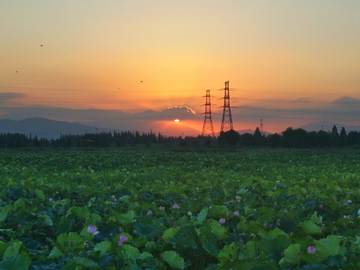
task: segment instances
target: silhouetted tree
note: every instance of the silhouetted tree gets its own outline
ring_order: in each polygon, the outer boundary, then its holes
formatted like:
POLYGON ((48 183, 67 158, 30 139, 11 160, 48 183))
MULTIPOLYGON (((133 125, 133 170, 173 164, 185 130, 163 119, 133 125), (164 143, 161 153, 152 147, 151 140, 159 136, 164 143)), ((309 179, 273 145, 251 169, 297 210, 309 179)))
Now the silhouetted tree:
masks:
POLYGON ((331 135, 332 139, 332 145, 334 146, 338 146, 339 144, 339 137, 338 130, 335 124, 332 129, 331 135))
POLYGON ((295 130, 291 127, 288 127, 283 133, 282 131, 283 137, 283 145, 284 147, 295 148, 302 148, 307 147, 306 142, 306 136, 307 132, 303 129, 299 129, 301 128, 295 130))
POLYGON ((329 147, 331 146, 332 142, 332 138, 330 133, 321 130, 317 132, 317 137, 318 147, 322 148, 329 147))
POLYGON ((355 131, 352 131, 348 133, 347 140, 347 144, 349 145, 353 145, 360 144, 360 133, 359 133, 355 131))
POLYGON ((225 132, 221 132, 219 138, 219 144, 224 145, 222 144, 235 145, 239 142, 240 138, 240 134, 234 130, 232 129, 230 130, 225 132))
POLYGON ((276 133, 275 134, 271 134, 267 136, 268 145, 273 148, 277 148, 281 146, 282 144, 282 136, 276 133))
POLYGON ((265 138, 261 133, 259 129, 259 127, 258 127, 255 129, 254 136, 255 137, 257 141, 257 145, 259 145, 260 146, 265 144, 265 138))
POLYGON ((253 135, 249 133, 245 133, 240 136, 240 145, 243 146, 253 146, 258 145, 257 142, 258 144, 257 138, 253 135))
POLYGON ((339 146, 345 146, 347 142, 347 137, 346 132, 344 127, 343 126, 340 132, 339 141, 339 146))

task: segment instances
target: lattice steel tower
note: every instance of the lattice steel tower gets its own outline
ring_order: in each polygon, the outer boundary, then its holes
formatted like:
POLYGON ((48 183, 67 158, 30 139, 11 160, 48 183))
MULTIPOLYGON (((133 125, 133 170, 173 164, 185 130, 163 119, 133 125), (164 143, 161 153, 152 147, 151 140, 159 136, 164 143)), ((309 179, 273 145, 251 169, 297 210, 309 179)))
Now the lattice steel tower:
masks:
POLYGON ((233 129, 233 125, 231 113, 230 104, 229 84, 229 81, 226 81, 224 91, 225 89, 224 95, 224 99, 223 114, 222 119, 221 128, 220 132, 223 132, 228 131, 233 129))
POLYGON ((203 127, 202 132, 202 136, 206 136, 210 135, 213 137, 215 137, 215 133, 212 122, 211 109, 210 94, 210 90, 206 90, 206 96, 204 96, 206 99, 204 106, 205 104, 205 115, 203 127))

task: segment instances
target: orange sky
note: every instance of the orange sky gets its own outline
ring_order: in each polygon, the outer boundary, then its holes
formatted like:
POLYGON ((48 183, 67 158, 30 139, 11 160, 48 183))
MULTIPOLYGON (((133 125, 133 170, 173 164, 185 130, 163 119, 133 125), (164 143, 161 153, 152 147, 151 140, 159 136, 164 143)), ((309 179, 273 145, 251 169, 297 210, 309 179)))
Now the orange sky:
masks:
MULTIPOLYGON (((316 2, 308 0, 270 2, 266 1, 155 1, 77 1, 15 0, 1 3, 0 16, 3 25, 0 29, 0 93, 21 93, 22 97, 7 99, 6 106, 44 105, 76 109, 86 109, 121 110, 127 112, 139 112, 147 110, 159 110, 173 106, 190 106, 199 116, 197 123, 188 126, 201 131, 204 96, 207 89, 211 89, 213 112, 219 115, 214 121, 219 126, 223 93, 224 82, 229 80, 233 107, 245 105, 266 108, 318 107, 344 96, 360 99, 360 36, 357 32, 360 28, 360 1, 336 1, 316 2), (305 98, 312 103, 295 104, 290 102, 305 98)), ((278 131, 283 127, 312 121, 311 116, 292 115, 292 118, 273 118, 266 121, 269 131, 278 131)), ((242 129, 255 129, 254 125, 259 122, 259 115, 256 119, 234 119, 242 129)), ((157 128, 165 130, 169 127, 164 126, 157 128)), ((154 127, 160 124, 154 121, 154 127)), ((185 124, 178 123, 177 127, 185 124)))

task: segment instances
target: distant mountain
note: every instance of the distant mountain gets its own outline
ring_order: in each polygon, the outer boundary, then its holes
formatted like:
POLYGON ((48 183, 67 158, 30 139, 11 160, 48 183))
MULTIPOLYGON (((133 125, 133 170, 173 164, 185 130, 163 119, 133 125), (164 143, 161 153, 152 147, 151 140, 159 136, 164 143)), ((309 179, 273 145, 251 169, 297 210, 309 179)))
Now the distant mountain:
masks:
POLYGON ((55 139, 60 138, 60 134, 70 134, 74 135, 79 134, 84 134, 87 132, 91 133, 100 132, 108 132, 113 130, 101 128, 97 129, 96 127, 77 123, 71 123, 63 121, 57 121, 39 117, 34 117, 21 120, 0 119, 0 133, 17 133, 24 134, 28 136, 31 134, 34 138, 35 134, 39 138, 55 139))
POLYGON ((360 132, 360 126, 349 126, 334 122, 330 121, 321 121, 319 122, 313 122, 306 125, 299 126, 299 128, 301 128, 309 132, 312 131, 317 131, 315 132, 322 130, 331 132, 334 125, 337 127, 339 134, 341 130, 343 126, 344 127, 346 132, 347 133, 351 131, 356 131, 360 132))

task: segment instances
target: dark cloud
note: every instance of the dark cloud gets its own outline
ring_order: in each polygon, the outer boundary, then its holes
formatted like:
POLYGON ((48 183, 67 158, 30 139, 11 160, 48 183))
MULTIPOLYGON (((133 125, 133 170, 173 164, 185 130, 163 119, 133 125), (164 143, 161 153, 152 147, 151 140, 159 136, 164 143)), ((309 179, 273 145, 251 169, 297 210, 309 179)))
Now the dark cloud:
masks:
POLYGON ((266 119, 290 120, 292 119, 296 120, 313 121, 326 119, 333 121, 358 121, 360 113, 360 100, 349 97, 343 97, 328 103, 318 103, 318 106, 305 107, 283 108, 267 108, 263 106, 253 106, 247 105, 234 107, 232 115, 234 119, 238 119, 238 121, 253 121, 261 118, 266 119))
POLYGON ((299 98, 295 100, 292 101, 295 102, 300 102, 298 103, 310 102, 311 97, 310 99, 310 97, 305 97, 303 98, 299 98))
POLYGON ((339 105, 360 105, 360 100, 358 99, 346 96, 344 96, 340 98, 333 101, 332 104, 339 105))
POLYGON ((21 98, 26 96, 25 94, 17 92, 0 92, 0 101, 4 101, 12 99, 21 98))

